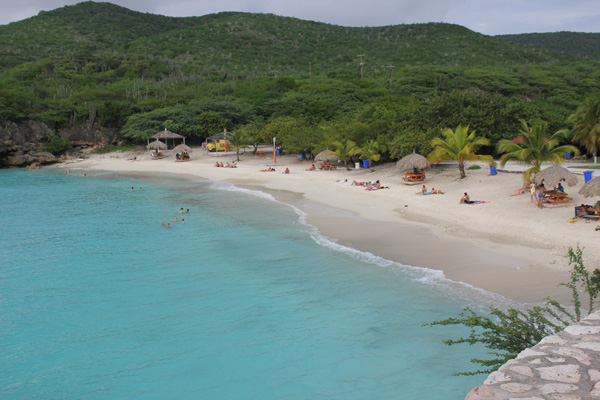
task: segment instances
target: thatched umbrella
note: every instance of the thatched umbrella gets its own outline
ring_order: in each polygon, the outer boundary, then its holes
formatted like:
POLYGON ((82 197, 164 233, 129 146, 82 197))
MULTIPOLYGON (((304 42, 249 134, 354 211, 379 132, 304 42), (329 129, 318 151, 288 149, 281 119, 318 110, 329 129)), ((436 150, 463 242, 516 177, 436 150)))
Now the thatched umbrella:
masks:
POLYGON ((430 167, 430 162, 424 157, 420 155, 413 151, 413 153, 406 156, 399 160, 396 165, 402 172, 417 170, 422 170, 430 167))
POLYGON ((158 140, 156 140, 152 142, 147 145, 148 150, 153 149, 159 150, 162 149, 166 149, 167 147, 167 145, 157 139, 158 140))
POLYGON ((188 146, 184 144, 180 144, 173 148, 172 151, 177 153, 181 153, 185 152, 192 153, 192 149, 188 146))
POLYGON ((534 183, 539 186, 543 182, 546 187, 556 187, 561 181, 565 181, 568 186, 573 186, 577 184, 578 180, 577 176, 569 171, 565 168, 557 165, 553 165, 547 168, 546 168, 535 174, 534 179, 534 183))
POLYGON ((596 177, 587 182, 579 191, 578 193, 582 195, 586 198, 591 197, 600 197, 600 177, 596 177))
POLYGON ((315 161, 320 162, 332 163, 336 163, 340 161, 340 158, 331 151, 327 149, 319 153, 315 156, 315 161))

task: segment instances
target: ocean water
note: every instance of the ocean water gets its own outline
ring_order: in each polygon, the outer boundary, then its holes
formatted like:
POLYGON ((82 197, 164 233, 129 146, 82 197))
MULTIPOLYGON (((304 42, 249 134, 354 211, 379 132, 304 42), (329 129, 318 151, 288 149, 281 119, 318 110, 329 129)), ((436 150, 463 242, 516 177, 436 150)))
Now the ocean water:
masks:
POLYGON ((455 377, 452 372, 472 370, 471 357, 484 357, 486 349, 476 346, 445 346, 441 340, 469 334, 459 327, 425 327, 421 324, 456 315, 466 306, 482 309, 499 298, 449 281, 433 271, 400 265, 335 244, 304 223, 303 213, 264 194, 197 179, 178 179, 171 176, 130 176, 94 171, 84 178, 53 171, 0 170, 0 399, 288 399, 462 399, 471 388, 482 383, 485 376, 455 377), (161 222, 171 222, 171 228, 164 228, 161 222), (189 214, 177 213, 182 206, 189 214))

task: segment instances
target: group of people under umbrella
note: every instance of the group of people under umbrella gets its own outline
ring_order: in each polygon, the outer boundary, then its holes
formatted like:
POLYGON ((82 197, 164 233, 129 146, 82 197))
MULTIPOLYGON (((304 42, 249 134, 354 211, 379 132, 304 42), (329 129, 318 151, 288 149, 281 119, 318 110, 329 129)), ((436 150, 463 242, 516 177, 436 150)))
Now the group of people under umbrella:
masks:
POLYGON ((170 150, 175 153, 176 161, 189 161, 190 159, 189 153, 192 153, 192 149, 185 144, 185 137, 169 131, 165 129, 165 131, 159 132, 151 137, 154 141, 147 143, 147 150, 154 150, 151 154, 153 158, 163 158, 164 156, 161 150, 166 150, 168 147, 167 143, 168 139, 177 140, 183 140, 183 142, 170 150), (165 142, 161 141, 162 138, 165 142))

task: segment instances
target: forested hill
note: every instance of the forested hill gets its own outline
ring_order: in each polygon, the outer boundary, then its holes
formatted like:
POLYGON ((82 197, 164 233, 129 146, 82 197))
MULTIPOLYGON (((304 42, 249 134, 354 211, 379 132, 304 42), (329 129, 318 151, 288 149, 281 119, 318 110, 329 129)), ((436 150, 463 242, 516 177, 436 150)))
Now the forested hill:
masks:
POLYGON ((497 37, 511 42, 525 44, 552 51, 563 52, 574 56, 600 60, 600 33, 562 32, 555 32, 553 33, 538 33, 505 35, 498 35, 497 37))
POLYGON ((310 66, 313 72, 320 73, 356 65, 360 54, 364 54, 365 70, 385 70, 386 66, 431 65, 449 66, 504 65, 553 62, 566 59, 565 55, 476 33, 461 26, 439 23, 352 28, 271 15, 230 12, 197 17, 175 18, 136 12, 108 3, 83 2, 76 5, 59 8, 22 21, 0 26, 0 68, 13 67, 22 63, 44 59, 87 58, 110 64, 115 57, 144 58, 151 56, 171 65, 193 65, 204 68, 226 69, 237 75, 246 76, 271 72, 282 73, 307 72, 310 66))
MULTIPOLYGON (((336 141, 352 140, 359 146, 381 144, 384 159, 396 158, 414 150, 423 154, 429 153, 431 140, 447 127, 467 125, 494 143, 501 139, 514 137, 521 127, 520 119, 541 118, 549 123, 549 132, 567 127, 566 119, 588 95, 600 92, 600 61, 584 58, 476 33, 458 25, 435 23, 370 27, 346 27, 266 14, 230 12, 180 19, 136 12, 108 3, 85 2, 45 12, 29 19, 0 26, 0 168, 4 148, 15 148, 9 127, 34 121, 42 122, 51 130, 79 130, 100 127, 115 130, 124 136, 140 141, 165 128, 192 138, 204 138, 224 130, 245 132, 253 137, 251 143, 271 140, 275 134, 289 151, 322 150, 336 141)), ((92 131, 86 144, 98 144, 92 131)), ((31 142, 37 145, 49 139, 36 137, 31 142)))

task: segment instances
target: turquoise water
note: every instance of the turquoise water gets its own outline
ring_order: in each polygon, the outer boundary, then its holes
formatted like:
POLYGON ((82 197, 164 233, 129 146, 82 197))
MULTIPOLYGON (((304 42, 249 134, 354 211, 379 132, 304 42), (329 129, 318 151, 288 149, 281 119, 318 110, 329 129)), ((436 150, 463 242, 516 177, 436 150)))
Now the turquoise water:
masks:
POLYGON ((172 177, 134 177, 98 172, 83 177, 46 171, 0 170, 1 245, 0 250, 0 399, 460 399, 486 377, 453 377, 452 372, 472 369, 469 359, 485 355, 485 348, 446 346, 441 340, 469 333, 453 327, 421 327, 423 323, 455 315, 466 306, 479 307, 494 300, 484 293, 449 283, 431 271, 403 266, 334 244, 303 223, 301 212, 272 200, 269 196, 199 180, 177 180, 172 177), (179 208, 190 209, 190 214, 178 215, 179 208), (185 224, 173 221, 174 216, 185 218, 185 224), (162 228, 162 222, 171 222, 172 228, 162 228))

